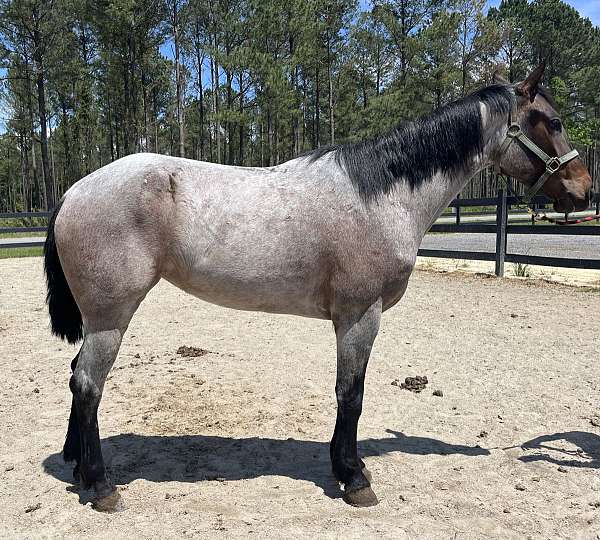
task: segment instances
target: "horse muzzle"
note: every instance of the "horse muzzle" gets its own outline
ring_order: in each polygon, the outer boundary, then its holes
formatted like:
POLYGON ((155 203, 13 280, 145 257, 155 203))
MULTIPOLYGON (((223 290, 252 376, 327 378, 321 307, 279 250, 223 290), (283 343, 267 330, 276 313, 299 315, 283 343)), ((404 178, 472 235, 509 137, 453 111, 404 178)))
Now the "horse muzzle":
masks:
POLYGON ((565 196, 559 198, 554 201, 553 205, 554 211, 567 214, 576 211, 584 211, 590 206, 591 194, 590 190, 586 190, 583 194, 571 191, 566 192, 565 196))

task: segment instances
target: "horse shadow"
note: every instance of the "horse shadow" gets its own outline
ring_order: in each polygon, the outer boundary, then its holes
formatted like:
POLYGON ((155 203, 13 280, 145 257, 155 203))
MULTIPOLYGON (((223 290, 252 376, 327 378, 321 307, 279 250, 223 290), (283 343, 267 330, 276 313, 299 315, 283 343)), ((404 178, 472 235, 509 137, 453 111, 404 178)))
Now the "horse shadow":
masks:
MULTIPOLYGON (((293 439, 280 439, 256 437, 240 438, 203 435, 159 436, 128 433, 113 436, 103 439, 102 446, 110 476, 118 484, 128 484, 137 479, 143 479, 153 482, 177 481, 190 482, 213 480, 236 480, 257 478, 263 476, 282 476, 297 480, 306 480, 321 488, 326 495, 332 498, 340 498, 342 494, 331 472, 328 442, 293 439)), ((359 454, 364 457, 379 456, 394 452, 400 452, 417 455, 444 455, 487 456, 491 452, 478 446, 454 445, 433 438, 410 436, 388 429, 389 437, 362 440, 358 442, 359 454)), ((66 464, 58 452, 45 458, 43 465, 47 473, 64 482, 72 483, 72 464, 66 464)))
POLYGON ((518 458, 521 461, 527 463, 539 461, 545 461, 557 465, 567 467, 590 468, 600 468, 600 436, 593 433, 578 431, 569 431, 547 435, 543 435, 530 440, 522 444, 521 448, 528 450, 538 450, 542 452, 531 455, 525 455, 518 458), (548 443, 565 441, 579 448, 575 450, 566 449, 548 443), (557 454, 563 457, 557 457, 551 454, 557 454))

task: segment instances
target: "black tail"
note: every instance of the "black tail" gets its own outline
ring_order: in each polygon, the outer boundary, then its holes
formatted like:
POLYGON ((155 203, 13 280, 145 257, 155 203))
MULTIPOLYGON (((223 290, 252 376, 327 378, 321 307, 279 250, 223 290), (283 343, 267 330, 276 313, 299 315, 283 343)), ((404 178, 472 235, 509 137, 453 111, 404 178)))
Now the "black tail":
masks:
POLYGON ((75 343, 81 340, 83 335, 82 317, 65 277, 59 258, 55 241, 54 228, 56 218, 62 207, 62 199, 55 208, 49 221, 47 236, 44 247, 44 265, 48 290, 46 299, 48 306, 51 322, 52 333, 62 339, 66 339, 70 343, 75 343))

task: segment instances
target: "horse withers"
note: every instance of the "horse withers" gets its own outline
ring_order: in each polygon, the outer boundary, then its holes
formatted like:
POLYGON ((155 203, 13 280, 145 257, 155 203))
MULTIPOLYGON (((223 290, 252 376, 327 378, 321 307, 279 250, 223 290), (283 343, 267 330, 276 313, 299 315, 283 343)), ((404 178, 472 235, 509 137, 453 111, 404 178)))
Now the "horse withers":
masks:
POLYGON ((332 320, 337 340, 337 419, 330 447, 333 474, 344 487, 344 501, 363 507, 377 503, 368 472, 357 453, 357 425, 361 413, 365 373, 382 312, 395 305, 404 294, 423 236, 437 217, 476 172, 491 165, 554 198, 556 210, 567 212, 588 207, 591 179, 583 163, 571 149, 549 93, 539 86, 543 64, 516 86, 500 80, 417 121, 403 125, 381 138, 319 150, 271 168, 253 168, 226 166, 152 154, 129 155, 96 171, 69 188, 51 217, 44 253, 52 332, 72 343, 84 340, 72 366, 71 388, 73 399, 63 456, 75 463, 74 474, 85 487, 95 488, 95 507, 110 511, 118 501, 118 493, 106 475, 96 417, 105 382, 132 316, 148 292, 162 278, 203 300, 236 309, 283 313, 332 320))

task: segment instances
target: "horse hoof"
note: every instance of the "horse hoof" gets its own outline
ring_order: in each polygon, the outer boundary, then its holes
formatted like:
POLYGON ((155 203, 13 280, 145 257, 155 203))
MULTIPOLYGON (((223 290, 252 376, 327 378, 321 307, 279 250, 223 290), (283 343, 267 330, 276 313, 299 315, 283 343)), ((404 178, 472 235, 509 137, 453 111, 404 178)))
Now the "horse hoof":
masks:
POLYGON ((363 467, 362 470, 362 472, 365 477, 369 483, 370 485, 372 482, 372 475, 370 471, 365 467, 363 467))
POLYGON ((123 504, 119 493, 116 488, 107 496, 97 497, 92 501, 92 507, 96 510, 100 512, 105 512, 110 513, 119 511, 123 509, 123 504))
POLYGON ((373 491, 370 487, 365 487, 354 491, 344 494, 343 500, 347 503, 353 506, 358 507, 368 507, 377 505, 379 501, 373 491))

